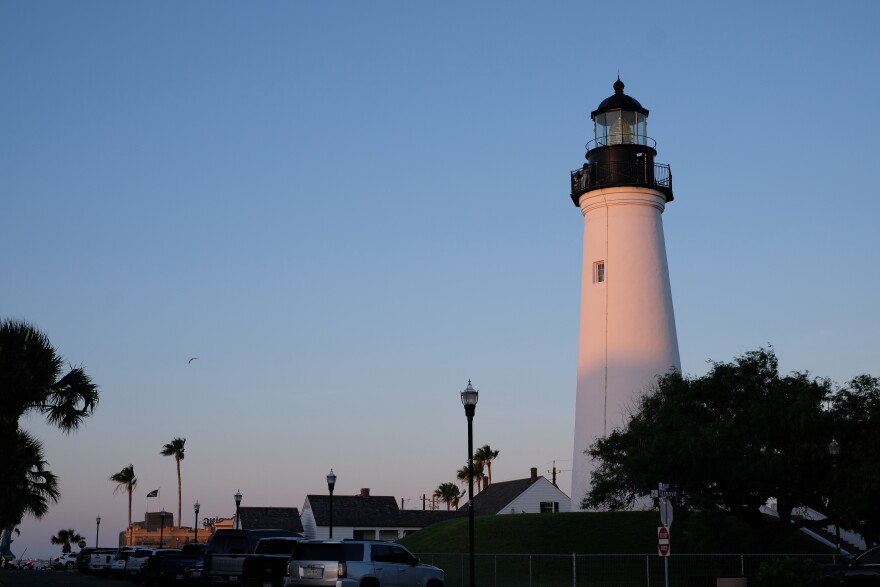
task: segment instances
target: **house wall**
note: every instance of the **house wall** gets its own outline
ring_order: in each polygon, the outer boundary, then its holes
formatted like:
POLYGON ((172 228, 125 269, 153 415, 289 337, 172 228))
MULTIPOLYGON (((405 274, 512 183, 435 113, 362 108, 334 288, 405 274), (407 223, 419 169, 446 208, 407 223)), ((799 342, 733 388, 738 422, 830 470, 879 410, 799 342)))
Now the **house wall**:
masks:
POLYGON ((526 513, 540 513, 540 506, 541 502, 559 502, 559 512, 567 512, 571 511, 571 500, 566 494, 556 487, 545 478, 541 477, 526 490, 504 508, 497 514, 526 513))

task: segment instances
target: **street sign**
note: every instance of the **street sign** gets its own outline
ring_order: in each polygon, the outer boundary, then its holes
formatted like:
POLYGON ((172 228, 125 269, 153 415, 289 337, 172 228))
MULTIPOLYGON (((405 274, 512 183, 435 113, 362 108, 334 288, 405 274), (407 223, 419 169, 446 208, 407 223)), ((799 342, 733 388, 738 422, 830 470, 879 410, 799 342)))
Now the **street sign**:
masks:
POLYGON ((657 498, 673 498, 678 497, 676 490, 672 484, 662 482, 658 484, 658 490, 651 490, 651 497, 656 499, 657 498))
POLYGON ((662 525, 668 528, 671 524, 673 519, 673 507, 671 501, 667 498, 663 498, 659 500, 659 507, 661 522, 662 525))
POLYGON ((658 535, 658 552, 659 556, 663 557, 667 557, 670 553, 671 548, 670 543, 669 531, 667 527, 662 526, 658 528, 657 537, 658 535))

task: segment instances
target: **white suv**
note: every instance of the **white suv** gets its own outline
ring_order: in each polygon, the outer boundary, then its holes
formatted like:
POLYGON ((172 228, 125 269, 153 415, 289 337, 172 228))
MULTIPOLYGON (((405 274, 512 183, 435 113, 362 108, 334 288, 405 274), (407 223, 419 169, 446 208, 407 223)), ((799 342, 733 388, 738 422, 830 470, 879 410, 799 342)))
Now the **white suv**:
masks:
POLYGON ((312 587, 361 587, 385 585, 398 585, 408 587, 443 587, 445 579, 444 571, 436 567, 422 563, 404 547, 387 541, 352 540, 334 541, 330 540, 312 540, 300 542, 294 549, 288 566, 288 575, 285 579, 285 587, 308 585, 312 587))

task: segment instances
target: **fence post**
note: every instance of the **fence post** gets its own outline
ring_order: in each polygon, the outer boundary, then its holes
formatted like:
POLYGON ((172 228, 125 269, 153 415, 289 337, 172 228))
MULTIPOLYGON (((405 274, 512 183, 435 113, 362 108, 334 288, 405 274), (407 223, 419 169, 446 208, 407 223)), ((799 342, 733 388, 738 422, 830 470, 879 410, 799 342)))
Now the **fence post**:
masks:
POLYGON ((532 587, 532 555, 529 555, 529 587, 532 587))
POLYGON ((645 554, 646 568, 646 587, 650 587, 650 555, 645 554))
POLYGON ((493 580, 494 578, 494 583, 495 587, 497 587, 497 554, 495 554, 493 558, 494 558, 494 572, 493 570, 494 575, 493 580))
POLYGON ((740 557, 741 559, 741 577, 745 577, 744 566, 744 554, 741 553, 740 557))
POLYGON ((577 583, 576 560, 576 554, 574 551, 572 554, 572 572, 573 580, 572 587, 576 587, 577 583))

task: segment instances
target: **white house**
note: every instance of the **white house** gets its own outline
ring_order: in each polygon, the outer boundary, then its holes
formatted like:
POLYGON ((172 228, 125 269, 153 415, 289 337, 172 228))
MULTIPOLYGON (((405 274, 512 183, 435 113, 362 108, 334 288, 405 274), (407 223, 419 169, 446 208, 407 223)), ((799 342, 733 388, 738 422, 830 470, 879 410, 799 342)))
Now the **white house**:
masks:
MULTIPOLYGON (((544 513, 567 512, 571 511, 571 498, 544 477, 537 475, 537 468, 531 468, 531 474, 529 478, 510 481, 493 483, 478 493, 474 498, 474 515, 496 515, 518 513, 544 513)), ((468 505, 464 503, 459 509, 466 511, 468 505)))

